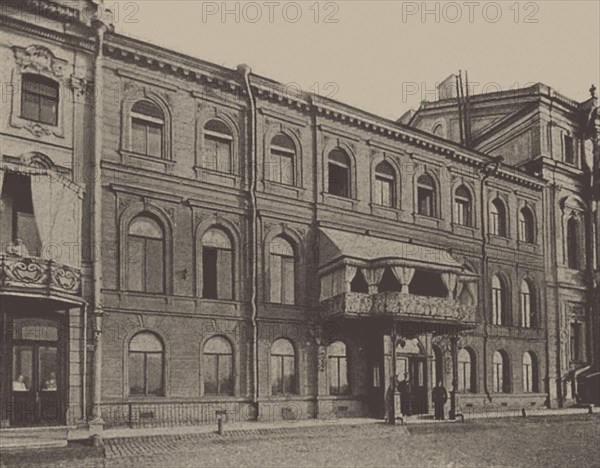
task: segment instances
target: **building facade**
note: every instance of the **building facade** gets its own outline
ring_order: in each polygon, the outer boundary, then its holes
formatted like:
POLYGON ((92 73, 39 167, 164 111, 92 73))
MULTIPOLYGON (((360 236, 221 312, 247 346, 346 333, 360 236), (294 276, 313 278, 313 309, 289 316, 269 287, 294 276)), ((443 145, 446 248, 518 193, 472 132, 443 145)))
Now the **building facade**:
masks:
MULTIPOLYGON (((563 345, 563 322, 578 312, 556 306, 561 301, 582 305, 580 337, 589 336, 590 309, 583 298, 589 287, 578 270, 554 262, 559 230, 547 220, 560 220, 545 170, 558 170, 546 161, 535 171, 514 160, 498 161, 494 147, 469 148, 424 127, 395 123, 320 96, 291 92, 282 84, 253 74, 247 66, 228 69, 117 34, 101 1, 0 3, 2 81, 7 84, 1 112, 0 311, 2 338, 0 393, 2 426, 77 425, 96 431, 109 425, 204 424, 224 410, 230 419, 287 419, 356 416, 384 417, 385 393, 392 376, 407 374, 413 385, 412 413, 429 413, 432 387, 440 380, 453 391, 459 412, 516 406, 556 406, 567 401, 559 390, 565 370, 558 350, 563 345)), ((571 215, 587 198, 573 195, 561 213, 567 226, 571 215)), ((581 241, 574 259, 583 262, 587 256, 581 241)), ((583 365, 589 344, 580 344, 583 365)))

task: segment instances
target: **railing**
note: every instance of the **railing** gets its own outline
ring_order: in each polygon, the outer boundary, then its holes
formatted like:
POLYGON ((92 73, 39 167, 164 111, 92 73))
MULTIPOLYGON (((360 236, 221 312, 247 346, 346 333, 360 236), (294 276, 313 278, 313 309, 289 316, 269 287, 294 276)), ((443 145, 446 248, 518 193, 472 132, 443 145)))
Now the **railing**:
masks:
POLYGON ((81 290, 81 274, 80 270, 49 260, 33 257, 22 257, 14 255, 0 255, 0 291, 17 291, 38 294, 45 296, 80 296, 81 290))
POLYGON ((424 296, 395 292, 387 292, 371 295, 363 293, 356 293, 350 292, 322 301, 321 306, 322 313, 328 318, 336 317, 389 316, 396 316, 411 319, 432 319, 447 322, 475 323, 475 306, 464 304, 454 299, 424 296))

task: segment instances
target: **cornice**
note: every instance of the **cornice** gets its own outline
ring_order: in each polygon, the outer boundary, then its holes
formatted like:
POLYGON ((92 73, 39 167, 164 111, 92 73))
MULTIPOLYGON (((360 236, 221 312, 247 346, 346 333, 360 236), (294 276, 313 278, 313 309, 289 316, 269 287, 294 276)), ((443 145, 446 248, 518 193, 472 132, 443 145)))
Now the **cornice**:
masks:
POLYGON ((150 198, 173 203, 180 203, 183 201, 184 197, 172 194, 171 192, 161 191, 155 189, 151 189, 133 186, 113 183, 109 185, 113 192, 117 193, 121 193, 139 196, 143 198, 150 198))
POLYGON ((79 10, 54 2, 46 0, 24 0, 16 1, 12 0, 4 1, 0 1, 0 3, 8 4, 8 7, 27 11, 39 16, 43 16, 47 18, 69 23, 75 23, 80 21, 80 14, 79 10))
POLYGON ((87 52, 94 53, 94 39, 91 35, 90 38, 81 37, 65 33, 52 30, 30 23, 6 16, 0 15, 0 26, 10 28, 34 36, 41 37, 48 40, 78 48, 87 52))

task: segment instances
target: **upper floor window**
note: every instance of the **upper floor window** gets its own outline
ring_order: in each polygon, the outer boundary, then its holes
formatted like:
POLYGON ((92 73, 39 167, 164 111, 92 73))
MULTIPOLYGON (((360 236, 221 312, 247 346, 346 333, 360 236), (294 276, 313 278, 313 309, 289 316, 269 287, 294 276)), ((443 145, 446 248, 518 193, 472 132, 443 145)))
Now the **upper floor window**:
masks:
POLYGON ((523 242, 532 243, 534 242, 534 220, 532 212, 529 208, 523 207, 519 212, 519 240, 523 242))
POLYGON ((56 126, 58 121, 59 89, 58 83, 48 78, 39 75, 25 74, 22 77, 21 104, 21 117, 25 119, 56 126))
POLYGON ((149 332, 142 332, 135 335, 131 340, 129 346, 129 366, 128 370, 129 378, 129 394, 133 396, 146 396, 151 395, 160 396, 164 395, 164 354, 163 345, 159 338, 154 334, 149 332))
POLYGON ((535 326, 534 324, 535 312, 535 306, 534 295, 532 294, 532 290, 527 280, 523 280, 521 284, 520 297, 520 323, 521 327, 528 328, 535 326))
POLYGON ((571 216, 567 222, 567 237, 566 241, 567 261, 568 268, 573 269, 580 269, 581 265, 580 258, 580 232, 579 223, 575 216, 571 216))
POLYGON ((128 231, 128 249, 126 253, 128 264, 128 290, 132 291, 150 293, 163 293, 165 289, 165 245, 164 232, 159 223, 149 216, 141 215, 131 221, 128 231))
POLYGON ((232 243, 230 237, 222 229, 214 227, 205 232, 202 238, 202 277, 203 285, 202 298, 217 299, 229 300, 233 299, 234 289, 234 253, 232 243))
POLYGON ((291 138, 284 134, 278 134, 272 139, 265 170, 267 179, 276 182, 289 185, 294 185, 294 167, 296 155, 296 148, 291 138))
POLYGON ((508 297, 505 284, 499 276, 495 275, 492 278, 492 324, 497 325, 508 325, 507 308, 507 299, 508 297))
POLYGON ((329 153, 328 162, 328 192, 333 195, 349 198, 351 195, 351 164, 350 159, 346 152, 340 149, 335 149, 329 153))
POLYGON ((395 172, 391 165, 387 161, 382 161, 376 166, 375 170, 374 193, 374 198, 373 202, 378 205, 389 207, 395 206, 395 187, 396 183, 395 178, 395 172))
POLYGON ((508 359, 504 352, 497 351, 493 353, 492 372, 492 388, 494 393, 510 393, 510 376, 508 359))
POLYGON ((293 247, 285 238, 278 236, 270 243, 270 302, 282 304, 295 304, 295 255, 293 247))
POLYGON ((41 243, 38 228, 34 214, 34 208, 31 183, 31 177, 26 175, 1 171, 0 174, 0 195, 4 204, 2 216, 3 221, 0 227, 0 237, 4 230, 7 239, 10 238, 15 245, 19 245, 22 256, 37 256, 41 243), (6 221, 3 220, 6 215, 6 221))
POLYGON ((367 282, 361 269, 357 268, 354 276, 350 284, 350 288, 351 292, 369 293, 368 292, 369 287, 367 282))
POLYGON ((203 146, 203 163, 204 167, 221 172, 228 173, 232 172, 233 135, 229 127, 223 121, 216 119, 212 119, 205 124, 203 133, 204 137, 203 146))
POLYGON ((142 100, 135 103, 131 110, 131 150, 138 154, 156 157, 163 157, 163 135, 165 123, 164 113, 157 105, 150 101, 146 100, 142 100))
POLYGON ((294 347, 289 340, 282 338, 274 342, 271 348, 271 389, 273 395, 293 394, 297 394, 296 360, 294 347))
POLYGON ((506 210, 503 202, 496 198, 491 204, 490 208, 489 217, 489 229, 491 234, 498 236, 506 237, 507 235, 506 210))
POLYGON ((329 390, 329 395, 343 395, 349 393, 350 388, 348 381, 348 369, 346 345, 341 341, 336 341, 329 345, 327 350, 328 358, 329 390))
POLYGON ((576 164, 575 155, 575 141, 572 135, 565 134, 563 138, 563 147, 564 159, 566 163, 571 164, 576 164))
POLYGON ((472 226, 472 204, 471 195, 468 189, 463 184, 455 190, 454 205, 455 222, 460 225, 467 226, 472 226))
POLYGON ((436 189, 434 180, 429 174, 425 173, 420 176, 417 180, 417 203, 418 201, 417 209, 419 214, 432 217, 435 216, 436 202, 437 204, 436 195, 436 189))
POLYGON ((234 395, 233 369, 233 356, 231 344, 224 338, 220 336, 216 336, 211 338, 205 343, 203 351, 203 373, 204 395, 234 395))
POLYGON ((523 392, 528 393, 539 392, 537 361, 536 355, 530 352, 525 352, 523 355, 523 392))

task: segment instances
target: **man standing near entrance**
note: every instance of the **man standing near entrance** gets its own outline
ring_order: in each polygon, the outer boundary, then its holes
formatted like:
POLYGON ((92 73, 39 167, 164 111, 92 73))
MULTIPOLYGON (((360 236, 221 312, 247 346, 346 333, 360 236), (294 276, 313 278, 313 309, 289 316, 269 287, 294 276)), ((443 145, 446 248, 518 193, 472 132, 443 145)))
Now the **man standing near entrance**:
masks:
POLYGON ((409 373, 404 373, 404 379, 398 383, 397 389, 401 396, 401 401, 402 413, 407 416, 412 414, 411 410, 412 402, 412 384, 409 379, 409 373))
POLYGON ((432 393, 432 399, 434 404, 435 410, 435 420, 445 420, 444 410, 444 406, 447 401, 448 397, 447 391, 443 385, 442 381, 438 381, 437 386, 433 388, 432 393))

